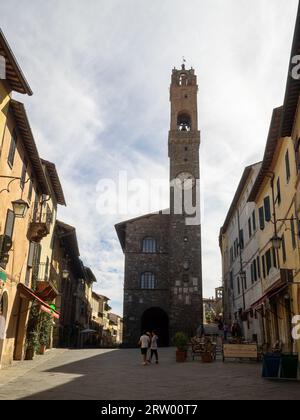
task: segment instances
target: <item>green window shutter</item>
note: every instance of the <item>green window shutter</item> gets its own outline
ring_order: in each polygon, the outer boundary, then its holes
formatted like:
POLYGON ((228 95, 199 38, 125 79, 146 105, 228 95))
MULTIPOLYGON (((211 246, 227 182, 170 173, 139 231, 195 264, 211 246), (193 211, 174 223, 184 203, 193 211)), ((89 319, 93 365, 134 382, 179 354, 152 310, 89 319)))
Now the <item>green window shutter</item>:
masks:
POLYGON ((263 230, 264 230, 265 226, 264 208, 265 207, 261 207, 260 209, 259 207, 259 215, 260 229, 263 230))
POLYGON ((269 196, 264 199, 264 206, 265 218, 266 222, 270 222, 271 220, 271 211, 270 198, 269 196))
POLYGON ((297 244, 296 243, 295 225, 293 218, 295 216, 292 216, 290 223, 291 229, 291 233, 292 243, 293 249, 296 249, 297 244))
POLYGON ((291 175, 290 166, 289 155, 289 151, 287 151, 285 156, 286 172, 286 178, 287 182, 289 182, 291 175))
POLYGON ((282 238, 282 254, 283 262, 286 262, 287 257, 286 252, 286 248, 285 237, 283 233, 282 238))
POLYGON ((252 214, 252 220, 253 228, 253 232, 257 231, 256 230, 256 211, 254 210, 252 214))

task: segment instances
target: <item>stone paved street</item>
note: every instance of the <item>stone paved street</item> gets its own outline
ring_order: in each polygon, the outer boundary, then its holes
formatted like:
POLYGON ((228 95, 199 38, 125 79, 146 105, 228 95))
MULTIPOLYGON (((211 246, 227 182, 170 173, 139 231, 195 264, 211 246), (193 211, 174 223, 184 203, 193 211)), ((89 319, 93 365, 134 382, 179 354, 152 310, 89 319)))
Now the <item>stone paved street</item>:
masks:
POLYGON ((12 367, 0 370, 0 399, 49 399, 81 400, 88 399, 101 400, 105 399, 112 400, 124 399, 131 400, 181 399, 185 400, 198 399, 295 399, 300 400, 300 383, 290 382, 278 382, 262 379, 260 375, 261 365, 253 363, 235 363, 218 361, 213 364, 203 364, 197 361, 180 364, 175 363, 175 349, 160 349, 160 364, 143 367, 139 362, 139 350, 103 350, 99 349, 73 350, 55 349, 43 356, 37 356, 33 361, 19 362, 12 367))

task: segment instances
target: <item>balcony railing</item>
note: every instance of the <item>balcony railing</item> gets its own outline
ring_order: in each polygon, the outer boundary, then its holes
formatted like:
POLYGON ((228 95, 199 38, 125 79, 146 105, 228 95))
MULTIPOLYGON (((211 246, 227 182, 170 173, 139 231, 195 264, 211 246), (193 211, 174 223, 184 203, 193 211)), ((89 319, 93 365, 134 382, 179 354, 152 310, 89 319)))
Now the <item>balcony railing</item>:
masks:
POLYGON ((51 224, 52 224, 53 215, 48 205, 46 211, 39 212, 35 212, 29 227, 29 240, 39 243, 40 241, 50 233, 51 224))
POLYGON ((270 271, 268 276, 263 281, 263 292, 265 293, 269 291, 278 284, 278 286, 282 285, 287 284, 293 281, 293 270, 272 268, 270 271))
POLYGON ((41 263, 34 266, 32 270, 32 284, 38 295, 45 300, 52 301, 59 293, 58 289, 58 285, 55 278, 53 278, 53 272, 49 263, 41 263))

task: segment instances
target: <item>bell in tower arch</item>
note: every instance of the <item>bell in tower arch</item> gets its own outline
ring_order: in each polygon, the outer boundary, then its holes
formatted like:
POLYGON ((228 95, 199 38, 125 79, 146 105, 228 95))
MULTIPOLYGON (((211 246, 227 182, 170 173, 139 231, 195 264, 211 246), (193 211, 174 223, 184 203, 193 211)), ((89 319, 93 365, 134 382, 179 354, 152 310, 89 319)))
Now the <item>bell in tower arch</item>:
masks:
POLYGON ((189 115, 185 113, 182 113, 178 115, 177 123, 178 131, 183 131, 187 132, 191 131, 191 119, 189 115))

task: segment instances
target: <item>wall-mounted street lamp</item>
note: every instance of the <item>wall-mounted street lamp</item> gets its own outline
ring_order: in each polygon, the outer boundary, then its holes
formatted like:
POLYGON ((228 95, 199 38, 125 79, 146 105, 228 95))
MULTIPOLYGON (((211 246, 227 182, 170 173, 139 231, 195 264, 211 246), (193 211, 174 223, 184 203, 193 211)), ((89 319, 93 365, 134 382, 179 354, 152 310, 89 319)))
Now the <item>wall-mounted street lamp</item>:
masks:
MULTIPOLYGON (((12 205, 14 214, 16 218, 24 218, 29 208, 29 206, 27 202, 22 199, 22 197, 18 200, 12 201, 12 205)), ((0 194, 5 191, 9 193, 10 191, 9 189, 11 184, 18 179, 20 182, 21 178, 20 177, 0 176, 0 178, 4 178, 10 180, 6 188, 0 191, 0 194)), ((24 186, 29 180, 30 182, 30 178, 29 177, 24 183, 24 186)))
POLYGON ((63 279, 67 279, 68 278, 70 274, 69 270, 65 269, 62 271, 62 275, 63 279))
POLYGON ((27 202, 22 199, 20 199, 12 202, 13 210, 14 214, 16 218, 24 218, 29 208, 29 206, 27 202))
POLYGON ((273 236, 271 239, 272 245, 275 250, 279 250, 281 248, 282 242, 282 238, 281 238, 277 236, 273 236))

